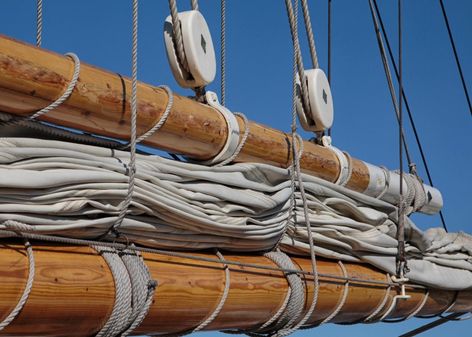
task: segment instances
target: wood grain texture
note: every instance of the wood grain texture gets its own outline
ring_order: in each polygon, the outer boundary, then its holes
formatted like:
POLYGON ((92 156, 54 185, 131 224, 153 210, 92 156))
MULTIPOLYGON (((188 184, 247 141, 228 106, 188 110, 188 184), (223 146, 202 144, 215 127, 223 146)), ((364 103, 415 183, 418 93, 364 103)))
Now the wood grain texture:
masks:
MULTIPOLYGON (((70 58, 23 43, 0 35, 0 111, 25 116, 46 106, 61 95, 67 86, 73 74, 73 62, 70 58)), ((131 87, 129 79, 115 73, 108 72, 86 64, 82 64, 78 82, 71 96, 62 106, 39 119, 96 134, 128 140, 129 136, 131 87)), ((144 142, 148 145, 201 160, 213 158, 224 146, 227 136, 226 122, 219 112, 208 106, 175 94, 173 107, 168 119, 162 128, 144 142)), ((253 122, 249 122, 250 133, 246 143, 236 161, 267 163, 281 167, 288 167, 291 161, 290 137, 281 131, 253 122)), ((138 134, 143 134, 148 130, 160 119, 168 101, 167 93, 162 89, 140 82, 138 86, 138 115, 137 128, 138 134)), ((305 141, 301 164, 303 171, 332 182, 336 181, 340 171, 339 162, 336 156, 327 148, 305 141)), ((369 181, 369 173, 362 161, 353 158, 353 174, 347 185, 351 189, 362 192, 367 188, 369 181)), ((237 116, 240 127, 244 131, 244 122, 237 116)))
MULTIPOLYGON (((0 332, 0 336, 93 336, 105 322, 113 307, 114 299, 114 281, 106 263, 93 249, 86 247, 49 246, 33 242, 36 265, 35 283, 29 299, 20 314, 7 329, 0 332)), ((223 266, 219 263, 204 262, 158 254, 144 253, 144 257, 153 277, 159 284, 148 315, 136 333, 141 334, 181 332, 195 327, 213 312, 223 292, 225 279, 223 266)), ((246 329, 260 325, 272 317, 283 303, 288 287, 285 277, 279 272, 245 267, 231 266, 231 286, 228 298, 221 313, 206 330, 217 330, 235 328, 246 329)), ((24 246, 5 241, 0 247, 0 311, 2 319, 12 310, 22 293, 27 278, 28 264, 24 246)), ((382 285, 369 285, 352 282, 349 289, 349 295, 344 306, 333 322, 346 323, 362 320, 376 309, 385 295, 386 287, 382 285)), ((318 303, 309 323, 316 323, 328 316, 338 305, 345 282, 322 277, 318 303)), ((439 314, 454 301, 455 292, 432 289, 425 306, 420 314, 439 314)), ((344 263, 349 276, 369 280, 387 280, 386 274, 366 265, 344 263)), ((424 290, 408 288, 408 293, 413 296, 399 305, 390 317, 403 317, 414 311, 423 298, 424 290)), ((472 311, 472 291, 459 292, 453 311, 472 311)), ((240 256, 225 254, 227 260, 275 266, 271 261, 261 256, 240 256)), ((319 273, 342 276, 342 272, 337 262, 320 259, 318 265, 319 273)), ((308 275, 305 279, 307 301, 305 305, 306 311, 311 303, 314 287, 312 280, 308 275)), ((298 268, 310 271, 310 260, 302 258, 292 258, 298 268)), ((396 293, 396 289, 391 289, 390 301, 396 293)), ((206 253, 200 256, 215 257, 206 253)))

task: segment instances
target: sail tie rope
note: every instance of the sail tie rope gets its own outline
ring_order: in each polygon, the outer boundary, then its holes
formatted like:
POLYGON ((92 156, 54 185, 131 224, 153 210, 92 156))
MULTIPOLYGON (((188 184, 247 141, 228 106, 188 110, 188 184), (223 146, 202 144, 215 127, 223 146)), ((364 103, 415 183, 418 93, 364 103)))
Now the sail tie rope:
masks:
POLYGON ((230 286, 231 286, 230 271, 229 267, 224 261, 224 256, 216 249, 216 254, 219 260, 223 262, 223 266, 225 274, 225 284, 222 295, 220 299, 218 304, 210 315, 202 322, 198 326, 193 329, 179 333, 170 334, 166 334, 162 335, 163 334, 155 335, 162 337, 178 337, 187 335, 203 330, 207 326, 213 322, 218 316, 223 308, 229 294, 230 286))
POLYGON ((151 276, 148 269, 141 256, 135 251, 123 250, 125 251, 119 251, 113 248, 101 246, 92 246, 104 259, 107 263, 115 281, 115 300, 113 310, 107 321, 95 337, 114 337, 116 336, 125 337, 132 333, 140 324, 145 317, 152 303, 157 283, 151 276))
MULTIPOLYGON (((140 136, 135 139, 135 144, 139 144, 151 136, 159 130, 165 123, 170 115, 171 110, 173 106, 174 98, 173 92, 171 88, 166 85, 161 85, 158 87, 165 90, 167 94, 168 98, 167 104, 165 109, 162 115, 159 119, 154 125, 153 127, 140 136)), ((121 149, 127 149, 131 147, 131 142, 130 142, 121 149)))
POLYGON ((349 279, 348 281, 349 276, 345 267, 342 261, 338 261, 338 263, 342 271, 343 275, 346 279, 344 283, 344 287, 343 292, 339 301, 337 305, 331 314, 330 314, 320 322, 318 322, 314 324, 301 327, 301 330, 304 330, 313 328, 328 323, 334 318, 337 316, 344 306, 347 300, 349 293, 349 279))
MULTIPOLYGON (((389 298, 392 286, 388 286, 385 292, 385 294, 382 300, 374 311, 368 316, 363 320, 363 323, 371 323, 375 322, 374 318, 385 308, 389 298)), ((390 274, 387 273, 387 278, 388 282, 391 282, 391 279, 390 274)))
MULTIPOLYGON (((6 316, 4 320, 0 322, 0 331, 4 329, 16 318, 23 308, 27 301, 31 292, 33 286, 35 274, 35 260, 32 246, 28 240, 24 238, 24 243, 28 260, 29 269, 28 272, 28 277, 22 294, 19 300, 16 305, 10 313, 6 316)), ((15 221, 9 221, 9 228, 14 229, 17 224, 15 221)), ((17 234, 21 237, 20 233, 17 234)))
MULTIPOLYGON (((283 272, 288 282, 288 289, 284 301, 281 306, 269 320, 262 325, 254 329, 242 330, 226 330, 222 332, 233 334, 238 334, 243 333, 249 336, 255 337, 278 336, 284 335, 285 332, 293 328, 302 313, 306 303, 305 294, 305 286, 299 274, 295 272, 283 272)), ((282 269, 293 270, 297 269, 289 256, 279 250, 266 253, 263 255, 269 259, 282 269)))

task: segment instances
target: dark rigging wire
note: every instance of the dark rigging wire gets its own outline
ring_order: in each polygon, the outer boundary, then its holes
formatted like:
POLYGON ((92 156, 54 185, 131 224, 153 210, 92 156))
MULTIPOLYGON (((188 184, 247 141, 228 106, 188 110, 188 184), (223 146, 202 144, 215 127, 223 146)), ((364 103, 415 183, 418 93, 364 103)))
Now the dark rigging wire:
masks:
POLYGON ((466 98, 468 105, 470 114, 472 115, 472 108, 471 101, 469 95, 464 77, 459 59, 453 37, 449 23, 448 17, 442 0, 439 0, 446 27, 447 29, 451 45, 452 45, 453 52, 459 73, 466 98))
MULTIPOLYGON (((400 124, 398 106, 394 87, 392 77, 389 66, 380 32, 378 20, 373 8, 373 0, 368 0, 370 10, 372 17, 375 32, 378 44, 380 54, 386 76, 390 94, 394 108, 396 118, 398 123, 400 124)), ((400 131, 404 140, 403 144, 405 149, 405 152, 409 166, 412 167, 412 162, 409 149, 406 140, 403 128, 403 126, 400 131)))
POLYGON ((405 252, 405 237, 404 232, 405 210, 405 206, 403 200, 403 142, 405 141, 403 137, 403 117, 401 93, 403 89, 402 70, 402 4, 402 0, 398 0, 398 57, 399 71, 398 84, 399 88, 398 95, 398 108, 399 128, 398 132, 399 148, 399 194, 398 217, 398 225, 397 238, 398 242, 397 259, 397 275, 403 276, 406 261, 405 252))
MULTIPOLYGON (((430 172, 428 164, 419 135, 407 98, 403 87, 401 91, 405 106, 413 132, 420 154, 422 161, 428 180, 429 184, 434 187, 432 176, 430 172)), ((389 40, 385 27, 383 23, 382 17, 379 9, 376 0, 373 1, 377 17, 378 17, 383 36, 385 40, 390 59, 392 63, 395 73, 397 80, 399 79, 399 74, 398 70, 389 40)), ((443 212, 440 209, 439 214, 442 225, 446 232, 448 232, 448 230, 443 212)))
MULTIPOLYGON (((329 84, 331 85, 331 23, 332 25, 331 16, 331 0, 328 0, 328 49, 328 73, 327 75, 329 84)), ((331 126, 328 130, 328 136, 331 136, 332 131, 332 127, 331 126)))

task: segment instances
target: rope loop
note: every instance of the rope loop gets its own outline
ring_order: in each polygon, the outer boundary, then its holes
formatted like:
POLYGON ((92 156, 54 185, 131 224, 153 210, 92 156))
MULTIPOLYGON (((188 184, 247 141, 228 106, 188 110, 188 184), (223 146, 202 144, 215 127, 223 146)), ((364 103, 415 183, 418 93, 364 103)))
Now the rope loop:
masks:
POLYGON ((74 62, 74 70, 72 78, 63 94, 56 100, 46 107, 38 111, 32 115, 26 118, 30 121, 35 120, 45 114, 55 109, 66 101, 69 97, 75 88, 79 78, 80 70, 80 58, 74 53, 70 52, 65 55, 71 58, 74 62))
POLYGON ((23 308, 27 301, 31 292, 33 286, 35 274, 35 260, 32 246, 28 240, 24 238, 24 243, 28 260, 29 267, 28 272, 28 277, 22 294, 19 300, 13 310, 6 316, 4 320, 0 322, 0 332, 4 329, 16 318, 23 308))
MULTIPOLYGON (((172 107, 173 107, 174 97, 172 89, 166 85, 161 85, 158 87, 165 90, 168 96, 168 99, 165 110, 159 120, 155 123, 153 127, 140 136, 135 140, 135 144, 139 144, 160 130, 167 120, 170 114, 172 107)), ((123 150, 129 149, 131 145, 131 142, 127 143, 122 149, 123 150)))

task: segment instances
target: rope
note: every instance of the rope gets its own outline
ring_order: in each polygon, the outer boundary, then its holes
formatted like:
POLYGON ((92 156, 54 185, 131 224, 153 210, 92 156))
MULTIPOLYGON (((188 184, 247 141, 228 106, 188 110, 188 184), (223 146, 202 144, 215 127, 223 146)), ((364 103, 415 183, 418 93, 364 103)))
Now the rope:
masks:
POLYGON ((128 251, 130 252, 125 252, 120 255, 131 279, 132 289, 133 290, 132 313, 128 319, 129 327, 119 336, 123 337, 127 336, 133 332, 142 322, 146 316, 153 301, 153 299, 157 285, 157 281, 153 280, 148 269, 141 256, 135 251, 128 251))
POLYGON ((191 4, 192 10, 197 10, 198 12, 199 8, 198 0, 191 0, 191 4))
MULTIPOLYGON (((296 62, 295 61, 298 72, 300 78, 302 103, 304 109, 308 110, 309 104, 308 94, 308 90, 306 82, 302 57, 298 37, 298 31, 297 27, 298 23, 298 6, 296 11, 294 12, 292 5, 292 0, 285 0, 286 8, 288 16, 291 33, 292 40, 296 62)), ((296 0, 295 4, 298 5, 298 1, 296 0)))
POLYGON ((116 336, 125 337, 132 333, 140 324, 144 319, 150 308, 157 284, 156 280, 152 280, 148 268, 140 256, 134 252, 126 250, 120 252, 115 249, 101 246, 92 246, 104 259, 108 265, 113 277, 115 286, 115 302, 112 312, 107 321, 95 337, 112 337, 116 336))
MULTIPOLYGON (((29 232, 32 230, 31 226, 17 221, 9 220, 0 224, 13 230, 0 230, 0 237, 5 237, 26 238, 31 240, 35 240, 70 245, 78 245, 83 246, 98 245, 119 250, 126 250, 144 253, 160 254, 166 256, 189 259, 197 261, 231 265, 262 270, 286 273, 293 273, 301 275, 312 276, 312 272, 305 271, 297 269, 289 269, 269 266, 252 263, 245 263, 237 261, 226 260, 222 261, 218 259, 211 258, 173 251, 163 250, 154 248, 131 246, 116 242, 110 242, 72 238, 33 233, 29 232)), ((342 276, 323 273, 318 272, 318 276, 324 278, 331 280, 348 280, 352 283, 366 284, 370 285, 397 286, 400 284, 390 281, 369 280, 353 277, 346 278, 342 276)), ((426 289, 426 287, 415 284, 408 284, 409 288, 422 289, 426 289)))
MULTIPOLYGON (((302 313, 305 305, 305 285, 297 273, 284 273, 285 276, 289 285, 286 297, 282 305, 272 317, 265 323, 261 326, 255 329, 243 331, 237 330, 240 334, 241 332, 253 337, 272 336, 285 336, 286 331, 291 329, 302 313)), ((297 269, 290 258, 284 253, 280 251, 274 251, 264 254, 264 255, 282 269, 297 269)))
POLYGON ((73 91, 78 81, 79 76, 80 72, 80 61, 77 55, 73 53, 67 53, 66 56, 71 57, 74 62, 74 70, 72 78, 63 94, 57 99, 49 105, 30 116, 27 119, 31 121, 35 120, 45 114, 55 109, 66 101, 69 97, 73 91))
MULTIPOLYGON (((324 319, 320 322, 315 324, 302 327, 301 328, 302 330, 309 329, 328 323, 335 317, 337 316, 344 306, 347 300, 349 293, 349 281, 345 281, 342 295, 335 308, 335 310, 324 319)), ((338 263, 342 271, 344 277, 348 278, 348 274, 346 269, 342 261, 338 261, 338 263)))
POLYGON ((117 250, 101 246, 92 246, 104 259, 108 265, 114 279, 115 291, 115 302, 112 312, 107 321, 95 337, 108 337, 115 336, 125 329, 127 321, 127 319, 131 314, 132 296, 130 276, 117 253, 117 250))
MULTIPOLYGON (((299 190, 301 195, 310 251, 311 265, 312 269, 314 286, 313 299, 311 304, 308 310, 301 320, 296 324, 285 329, 277 333, 277 337, 287 336, 297 330, 306 323, 311 316, 317 304, 319 292, 319 277, 317 268, 316 256, 313 239, 313 234, 311 230, 311 224, 309 218, 309 213, 305 191, 300 168, 300 155, 296 148, 297 130, 297 114, 296 107, 297 103, 296 82, 296 77, 294 72, 292 83, 292 116, 291 131, 292 137, 291 141, 292 145, 292 170, 290 170, 291 180, 293 181, 297 180, 299 190)), ((302 81, 302 88, 305 82, 303 74, 301 55, 298 43, 297 21, 297 17, 293 12, 291 0, 286 0, 286 5, 289 16, 289 20, 291 28, 294 52, 294 57, 297 61, 298 72, 302 81)), ((292 194, 295 194, 295 184, 292 184, 292 194)))
POLYGON ((440 5, 443 16, 447 30, 449 38, 453 51, 454 56, 457 66, 464 92, 467 102, 469 109, 470 114, 472 115, 472 106, 471 102, 464 77, 462 69, 456 48, 451 29, 449 23, 448 17, 442 0, 439 0, 440 5))
MULTIPOLYGON (((243 136, 236 149, 232 155, 228 158, 221 162, 213 166, 216 167, 224 166, 234 161, 234 159, 238 156, 245 144, 249 135, 250 130, 249 126, 249 122, 245 114, 238 112, 237 112, 233 114, 243 119, 245 131, 243 136)), ((230 136, 228 133, 228 137, 230 136)))
POLYGON ((43 1, 41 0, 37 0, 36 17, 36 45, 37 47, 41 47, 42 39, 43 17, 42 9, 43 7, 43 1))
MULTIPOLYGON (((319 64, 317 55, 316 50, 313 31, 312 28, 311 20, 307 0, 301 0, 303 16, 304 18, 306 32, 309 44, 310 54, 312 62, 312 65, 314 69, 319 68, 319 64)), ((297 1, 299 0, 294 0, 297 1)))
MULTIPOLYGON (((142 135, 137 138, 135 142, 137 144, 141 143, 142 142, 151 136, 155 133, 164 125, 168 118, 170 114, 173 105, 174 99, 173 91, 169 87, 165 85, 162 85, 158 87, 161 88, 165 90, 168 96, 168 101, 164 112, 158 121, 159 122, 156 122, 154 126, 142 135)), ((124 147, 123 148, 123 149, 127 149, 131 146, 131 142, 124 147)))
MULTIPOLYGON (((349 292, 349 281, 346 281, 344 287, 343 293, 341 298, 337 306, 334 311, 321 322, 321 324, 324 324, 330 322, 333 318, 337 316, 344 306, 346 302, 349 292)), ((343 274, 344 277, 348 278, 348 274, 346 269, 342 261, 338 261, 338 263, 342 270, 343 274)))
MULTIPOLYGON (((399 109, 395 91, 389 65, 387 60, 382 38, 381 39, 380 33, 378 19, 374 12, 373 5, 373 0, 368 0, 372 18, 375 32, 382 61, 387 80, 388 85, 397 121, 400 125, 399 114, 399 109)), ((403 128, 401 130, 401 136, 403 139, 403 143, 405 148, 405 152, 409 166, 412 162, 409 149, 406 140, 403 128)))
MULTIPOLYGON (((434 187, 432 176, 430 172, 426 157, 413 116, 407 99, 406 94, 404 89, 401 90, 402 95, 405 106, 412 129, 420 154, 425 171, 430 185, 434 187)), ((389 40, 386 29, 385 29, 380 11, 377 4, 376 0, 373 1, 375 9, 385 41, 389 55, 390 60, 392 64, 397 80, 399 79, 399 75, 396 63, 389 40)), ((442 225, 446 232, 448 231, 445 219, 442 210, 440 210, 439 213, 442 225)))
MULTIPOLYGON (((399 61, 399 97, 398 120, 399 134, 398 138, 399 144, 399 187, 398 226, 397 233, 398 247, 396 259, 397 263, 397 274, 400 278, 404 277, 405 270, 407 270, 407 264, 405 250, 405 221, 406 211, 404 202, 403 187, 403 149, 404 145, 403 130, 403 114, 401 94, 403 85, 402 76, 402 0, 398 0, 398 40, 399 48, 398 46, 399 53, 398 57, 399 61)), ((408 164, 411 164, 410 160, 408 164)))
MULTIPOLYGON (((385 307, 389 298, 390 293, 391 289, 391 286, 390 286, 386 289, 385 294, 381 302, 377 308, 368 316, 365 318, 363 322, 366 323, 371 323, 373 320, 385 307)), ((391 279, 390 281, 390 275, 388 274, 387 273, 387 278, 390 283, 391 279)))
MULTIPOLYGON (((214 321, 221 311, 223 307, 226 302, 229 292, 231 284, 230 274, 230 270, 227 264, 223 263, 225 272, 225 285, 223 293, 217 306, 214 310, 211 315, 206 318, 202 323, 192 330, 192 333, 199 331, 203 329, 207 326, 214 321)), ((221 261, 225 260, 223 255, 217 250, 216 254, 221 261)))
MULTIPOLYGON (((328 48, 327 46, 328 52, 328 69, 327 76, 329 84, 331 85, 331 77, 332 71, 331 73, 332 46, 331 41, 332 43, 332 21, 331 0, 328 0, 328 30, 327 28, 328 34, 328 38, 327 36, 328 44, 328 48)), ((332 128, 331 126, 328 130, 328 136, 332 136, 332 128)))
POLYGON ((138 61, 138 0, 133 0, 132 17, 132 82, 131 105, 130 142, 129 146, 130 152, 130 157, 127 169, 127 174, 129 178, 128 183, 128 190, 127 195, 123 203, 116 221, 110 230, 118 236, 118 230, 127 214, 129 207, 132 202, 135 184, 136 164, 136 147, 137 137, 136 133, 137 125, 137 83, 138 61))
MULTIPOLYGON (((187 61, 184 50, 182 34, 179 17, 178 18, 178 13, 176 0, 169 0, 169 6, 171 14, 172 23, 173 29, 173 39, 176 50, 176 54, 179 62, 184 69, 189 73, 189 69, 187 61)), ((192 2, 196 0, 192 0, 192 2)))
POLYGON ((27 281, 25 287, 21 296, 15 307, 8 315, 4 320, 0 322, 0 331, 4 329, 16 318, 23 308, 26 303, 28 299, 33 286, 35 274, 35 261, 34 256, 33 249, 31 245, 27 239, 24 240, 27 255, 28 259, 29 268, 27 281))
POLYGON ((407 316, 399 318, 393 319, 383 319, 382 322, 385 323, 397 323, 402 322, 411 318, 417 315, 423 308, 427 301, 429 297, 429 290, 426 290, 425 295, 424 295, 422 300, 411 313, 407 316))
POLYGON ((226 87, 226 0, 221 0, 221 12, 220 45, 220 77, 221 75, 220 82, 221 90, 220 94, 221 98, 221 104, 225 107, 226 87))

